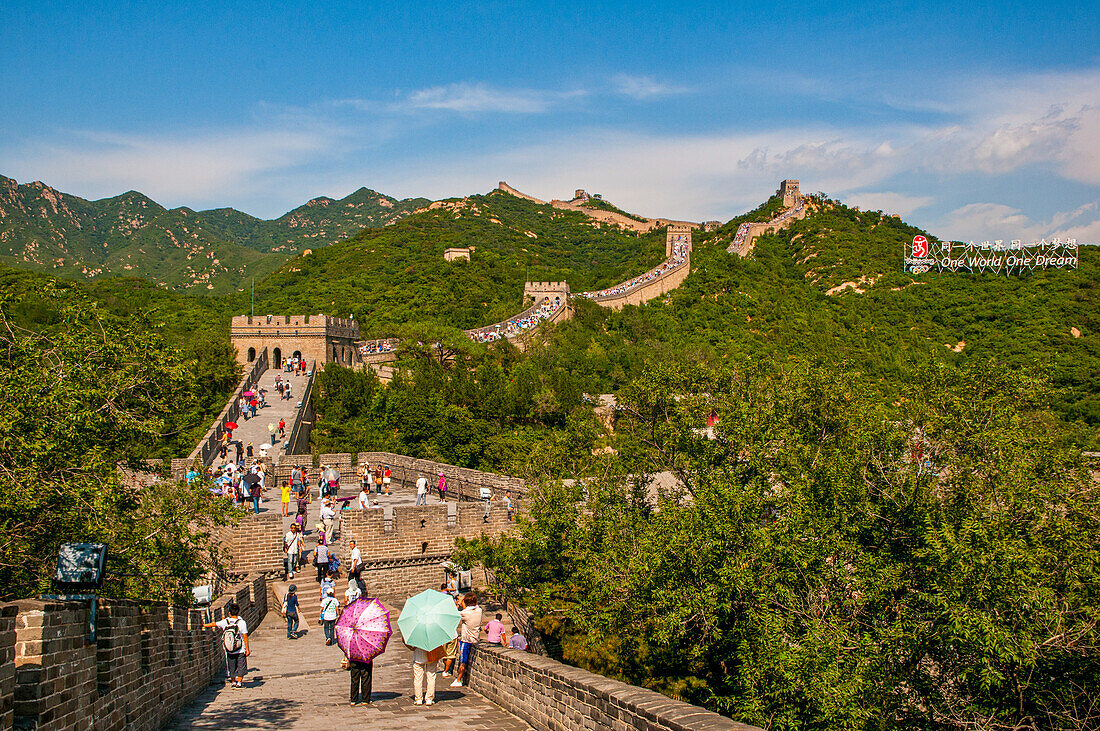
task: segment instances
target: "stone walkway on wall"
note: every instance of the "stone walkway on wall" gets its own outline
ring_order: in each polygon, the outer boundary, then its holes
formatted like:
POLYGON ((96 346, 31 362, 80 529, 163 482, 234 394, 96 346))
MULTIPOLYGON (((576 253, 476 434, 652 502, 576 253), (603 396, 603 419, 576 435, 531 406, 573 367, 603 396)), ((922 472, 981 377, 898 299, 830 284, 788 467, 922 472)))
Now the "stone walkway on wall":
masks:
MULTIPOLYGON (((350 675, 338 667, 343 654, 336 646, 325 647, 322 628, 311 624, 307 633, 298 640, 286 639, 285 624, 275 607, 250 638, 252 654, 248 659, 249 669, 243 690, 224 685, 212 686, 177 716, 167 729, 299 729, 325 731, 358 728, 428 731, 434 729, 498 729, 504 731, 525 731, 531 727, 467 688, 449 688, 452 678, 437 677, 435 705, 415 706, 412 697, 411 652, 405 648, 395 627, 399 611, 390 606, 395 632, 385 653, 374 662, 373 707, 349 705, 350 675)), ((316 584, 304 582, 302 593, 312 597, 316 584)))
MULTIPOLYGON (((298 413, 297 404, 303 397, 308 377, 304 375, 293 375, 274 368, 270 368, 260 377, 260 383, 267 391, 267 406, 260 409, 256 417, 246 420, 242 417, 238 422, 238 429, 233 432, 233 439, 239 439, 245 447, 249 442, 253 443, 255 456, 261 456, 260 445, 270 444, 269 422, 277 425, 280 418, 286 420, 286 438, 290 436, 298 413), (275 376, 279 376, 284 380, 289 380, 292 385, 292 399, 281 399, 275 388, 275 376)), ((280 439, 276 432, 276 445, 270 449, 269 454, 273 462, 278 462, 286 439, 280 439)), ((218 465, 223 461, 216 458, 213 464, 218 465)), ((231 459, 233 455, 232 449, 230 455, 231 459)))

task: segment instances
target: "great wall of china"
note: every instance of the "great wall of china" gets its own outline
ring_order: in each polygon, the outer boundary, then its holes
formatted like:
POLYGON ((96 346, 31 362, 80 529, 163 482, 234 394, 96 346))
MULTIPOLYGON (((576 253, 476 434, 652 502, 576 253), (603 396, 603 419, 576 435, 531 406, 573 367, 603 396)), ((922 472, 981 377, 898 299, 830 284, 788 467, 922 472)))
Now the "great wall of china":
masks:
MULTIPOLYGON (((250 627, 268 630, 264 621, 282 589, 284 519, 270 508, 216 534, 224 562, 215 580, 220 596, 206 609, 98 598, 94 615, 87 601, 23 600, 0 605, 0 729, 160 729, 225 673, 217 636, 201 624, 222 617, 230 600, 239 604, 250 627), (94 641, 87 638, 90 623, 98 629, 94 641)), ((334 466, 350 477, 359 464, 390 464, 396 492, 411 492, 415 474, 445 474, 454 500, 439 504, 342 511, 336 551, 354 538, 362 549, 369 592, 397 604, 410 594, 436 584, 458 538, 499 536, 515 526, 501 493, 510 494, 513 508, 521 510, 527 485, 520 479, 389 453, 329 454, 309 455, 310 391, 315 370, 327 363, 383 369, 395 356, 397 339, 362 341, 357 321, 323 315, 233 317, 230 336, 246 372, 235 393, 189 457, 171 460, 172 477, 179 480, 194 463, 209 465, 215 459, 226 422, 238 419, 237 398, 279 373, 282 359, 296 356, 312 364, 298 403, 282 406, 289 418, 286 448, 265 459, 276 490, 298 461, 317 479, 319 464, 334 466)), ((509 652, 479 644, 470 661, 469 689, 540 731, 560 728, 760 731, 695 706, 575 668, 539 654, 509 652)), ((678 287, 690 271, 691 233, 699 224, 646 218, 647 231, 667 225, 666 260, 652 271, 605 290, 577 294, 614 309, 644 302, 678 287)), ((527 282, 523 294, 534 303, 512 319, 466 332, 474 341, 519 340, 543 321, 558 322, 571 316, 571 293, 566 282, 527 282)), ((806 214, 794 180, 781 187, 787 211, 768 222, 742 225, 729 251, 746 256, 759 233, 784 227, 806 214)), ((550 204, 633 230, 641 223, 608 211, 555 201, 550 204)), ((527 612, 509 604, 513 623, 534 639, 531 648, 545 652, 527 612)), ((501 191, 539 202, 501 183, 501 191)), ((354 491, 354 478, 341 486, 354 491)))

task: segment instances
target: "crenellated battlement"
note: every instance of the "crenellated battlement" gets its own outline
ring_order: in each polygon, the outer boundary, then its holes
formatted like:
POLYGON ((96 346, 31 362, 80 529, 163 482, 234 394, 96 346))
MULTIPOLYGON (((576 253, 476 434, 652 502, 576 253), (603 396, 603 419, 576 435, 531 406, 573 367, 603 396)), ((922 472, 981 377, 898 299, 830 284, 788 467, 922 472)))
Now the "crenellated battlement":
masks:
POLYGON ((285 358, 296 356, 310 362, 321 363, 335 362, 350 366, 358 362, 356 344, 360 338, 358 322, 352 318, 342 318, 322 314, 308 315, 268 315, 259 316, 239 315, 231 319, 230 338, 237 351, 238 362, 245 364, 253 362, 266 350, 270 367, 279 367, 285 358))

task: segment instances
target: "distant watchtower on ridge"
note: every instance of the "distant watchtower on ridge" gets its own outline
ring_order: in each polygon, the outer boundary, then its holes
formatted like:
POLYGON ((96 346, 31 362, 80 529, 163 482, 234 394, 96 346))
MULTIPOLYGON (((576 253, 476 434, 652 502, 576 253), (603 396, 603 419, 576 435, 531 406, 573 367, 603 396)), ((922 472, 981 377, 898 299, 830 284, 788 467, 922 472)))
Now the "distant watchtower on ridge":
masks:
POLYGON ((787 208, 795 207, 800 200, 799 181, 796 179, 788 179, 781 182, 777 195, 781 196, 783 200, 783 206, 787 208))

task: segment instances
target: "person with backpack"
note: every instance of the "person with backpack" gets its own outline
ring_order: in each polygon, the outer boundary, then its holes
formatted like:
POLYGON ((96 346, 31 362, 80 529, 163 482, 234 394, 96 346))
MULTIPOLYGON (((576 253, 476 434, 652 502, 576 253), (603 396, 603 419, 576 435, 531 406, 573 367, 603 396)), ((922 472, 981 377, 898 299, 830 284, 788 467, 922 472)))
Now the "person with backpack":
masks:
POLYGON ((321 616, 326 640, 325 645, 330 646, 336 643, 335 632, 335 625, 340 613, 340 604, 334 595, 334 587, 328 587, 321 605, 321 616))
POLYGON ((329 569, 330 558, 327 545, 319 542, 314 551, 314 562, 317 568, 317 581, 320 585, 329 569))
POLYGON ((226 654, 228 676, 234 688, 243 688, 243 677, 247 672, 247 657, 251 654, 249 646, 247 622, 239 615, 239 605, 231 600, 225 607, 226 615, 223 619, 210 623, 203 624, 203 629, 219 629, 222 633, 222 645, 226 654))

